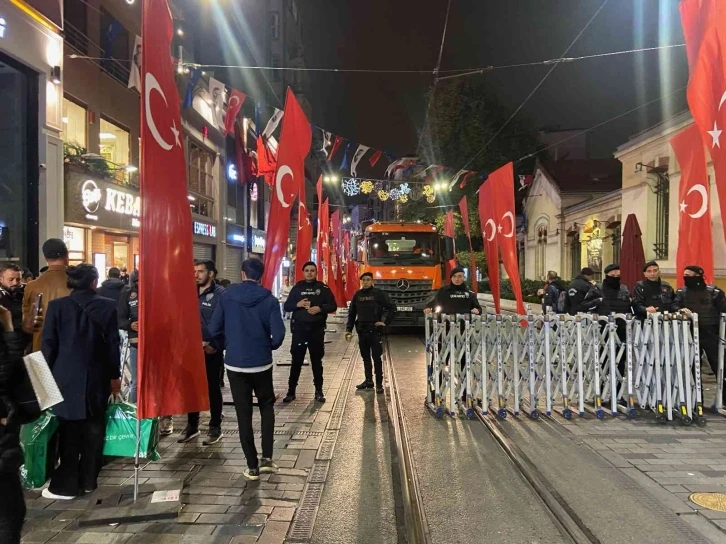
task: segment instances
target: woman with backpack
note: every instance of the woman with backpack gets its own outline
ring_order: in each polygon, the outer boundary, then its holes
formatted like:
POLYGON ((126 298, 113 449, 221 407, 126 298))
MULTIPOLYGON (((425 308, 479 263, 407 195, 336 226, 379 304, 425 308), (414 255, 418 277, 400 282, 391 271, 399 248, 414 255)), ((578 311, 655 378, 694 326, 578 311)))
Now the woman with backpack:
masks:
POLYGON ((542 309, 544 313, 552 312, 557 313, 564 313, 564 302, 566 291, 566 285, 555 271, 548 271, 547 276, 547 283, 539 295, 543 297, 542 309))

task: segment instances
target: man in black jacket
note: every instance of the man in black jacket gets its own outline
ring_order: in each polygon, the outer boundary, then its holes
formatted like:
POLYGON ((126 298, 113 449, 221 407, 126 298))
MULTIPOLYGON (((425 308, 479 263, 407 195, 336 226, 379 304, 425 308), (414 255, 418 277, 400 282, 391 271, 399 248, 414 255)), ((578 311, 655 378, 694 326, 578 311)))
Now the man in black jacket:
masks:
POLYGON ((628 288, 620 282, 620 268, 618 264, 610 264, 605 269, 605 277, 602 283, 591 288, 582 303, 587 312, 603 315, 609 315, 610 313, 623 314, 628 314, 632 312, 631 307, 631 300, 628 288))
POLYGON ((98 290, 98 294, 103 297, 111 299, 118 304, 121 292, 126 285, 126 283, 120 279, 120 269, 113 267, 108 270, 108 279, 104 281, 98 290))
POLYGON ((719 335, 720 313, 726 313, 726 297, 723 291, 717 287, 706 283, 703 269, 699 266, 691 265, 684 268, 684 281, 685 285, 676 292, 672 310, 683 310, 689 314, 694 313, 698 314, 698 324, 700 347, 705 353, 711 368, 715 375, 718 375, 719 350, 722 349, 719 335))
POLYGON ((304 280, 297 283, 291 291, 284 305, 285 313, 292 313, 291 325, 292 335, 292 344, 291 349, 292 361, 289 379, 288 393, 282 402, 288 403, 296 398, 296 390, 306 351, 310 351, 310 356, 315 388, 315 400, 322 403, 326 401, 323 391, 323 374, 324 338, 327 315, 336 311, 337 307, 335 299, 329 287, 324 283, 317 280, 317 265, 313 262, 306 262, 303 267, 304 280))
POLYGON ((359 339, 359 347, 364 363, 365 380, 355 387, 360 391, 374 388, 371 355, 375 364, 376 388, 376 393, 383 393, 382 342, 381 335, 384 331, 386 326, 392 321, 396 308, 386 293, 374 287, 372 273, 366 272, 360 276, 361 289, 355 293, 350 305, 348 319, 346 327, 346 340, 350 341, 352 337, 352 331, 355 326, 359 339))
POLYGON ((26 374, 22 360, 23 352, 27 344, 27 338, 20 329, 15 329, 10 311, 0 305, 0 490, 0 542, 7 544, 19 544, 26 510, 19 472, 20 468, 24 461, 19 439, 20 426, 37 418, 41 413, 26 374))
POLYGON ((643 270, 645 279, 636 283, 633 293, 633 298, 632 307, 635 315, 642 320, 646 318, 648 314, 669 311, 672 309, 674 294, 673 288, 666 282, 661 280, 659 267, 656 261, 650 261, 644 264, 643 270))
MULTIPOLYGON (((194 266, 195 278, 198 289, 198 295, 202 334, 210 404, 210 418, 208 434, 207 438, 203 441, 203 445, 211 445, 216 443, 223 437, 221 429, 223 402, 220 380, 224 363, 224 336, 213 337, 209 329, 213 313, 220 301, 225 289, 214 281, 217 271, 214 261, 208 260, 196 260, 194 266)), ((179 443, 186 443, 199 436, 199 412, 188 414, 188 425, 182 432, 179 443)))
POLYGON ((439 289, 424 311, 427 314, 433 311, 448 315, 465 314, 473 314, 478 315, 482 314, 482 309, 475 293, 469 289, 465 283, 464 269, 461 267, 454 267, 451 272, 451 283, 439 289))
POLYGON ((582 312, 587 312, 587 308, 583 307, 583 302, 589 291, 592 286, 592 279, 594 275, 594 271, 589 267, 585 267, 577 277, 571 281, 567 288, 567 292, 565 302, 565 312, 571 315, 576 315, 582 312))

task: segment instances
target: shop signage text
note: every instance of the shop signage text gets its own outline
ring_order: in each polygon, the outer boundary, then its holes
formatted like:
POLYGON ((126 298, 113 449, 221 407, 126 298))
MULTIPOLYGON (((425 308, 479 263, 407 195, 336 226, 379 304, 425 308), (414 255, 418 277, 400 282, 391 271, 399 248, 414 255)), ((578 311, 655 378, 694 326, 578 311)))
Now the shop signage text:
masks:
POLYGON ((138 192, 134 188, 122 186, 108 181, 96 178, 89 178, 87 172, 80 172, 70 168, 65 171, 65 219, 67 223, 84 224, 90 224, 100 227, 128 231, 135 231, 139 229, 141 201, 138 192))
POLYGON ((265 252, 266 244, 266 233, 263 231, 257 229, 251 228, 251 233, 250 240, 251 244, 250 251, 254 253, 259 253, 261 254, 265 252))
MULTIPOLYGON (((140 197, 125 191, 109 187, 105 187, 105 202, 103 208, 107 211, 118 214, 132 216, 131 225, 138 228, 139 224, 138 218, 140 215, 140 197)), ((91 221, 99 221, 97 213, 104 198, 104 193, 94 180, 86 180, 81 187, 81 199, 83 207, 86 212, 85 218, 91 221)))
POLYGON ((196 235, 213 238, 216 238, 216 226, 196 221, 193 221, 193 233, 196 235))

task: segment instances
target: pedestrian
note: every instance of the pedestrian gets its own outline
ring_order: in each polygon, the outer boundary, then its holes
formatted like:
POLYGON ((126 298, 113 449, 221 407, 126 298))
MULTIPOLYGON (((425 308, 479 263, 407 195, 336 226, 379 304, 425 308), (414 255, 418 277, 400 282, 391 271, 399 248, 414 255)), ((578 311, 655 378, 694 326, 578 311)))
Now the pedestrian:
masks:
POLYGON ((52 408, 58 419, 60 464, 51 477, 49 487, 41 492, 44 498, 56 500, 68 500, 97 489, 97 479, 102 466, 105 435, 105 414, 110 394, 120 392, 120 352, 117 308, 114 302, 96 293, 99 275, 97 269, 88 263, 67 268, 68 286, 71 290, 70 296, 54 300, 49 304, 42 336, 42 350, 64 400, 52 408))
POLYGON ((13 264, 0 264, 0 306, 3 306, 11 312, 14 329, 18 334, 22 334, 22 321, 23 301, 25 286, 22 282, 21 269, 13 264))
POLYGON ((137 404, 137 390, 138 382, 137 365, 138 361, 139 299, 139 276, 137 271, 134 271, 131 276, 129 285, 124 287, 120 293, 117 307, 118 315, 118 328, 127 332, 129 345, 129 370, 130 374, 129 387, 127 393, 127 400, 132 404, 137 404))
POLYGON ((465 276, 463 267, 457 266, 451 270, 450 277, 451 280, 449 284, 439 289, 433 299, 429 301, 424 311, 425 313, 429 314, 433 311, 447 315, 466 314, 482 315, 482 308, 475 293, 469 289, 465 282, 465 276))
POLYGON ((46 241, 41 248, 48 265, 48 270, 37 279, 28 283, 25 289, 23 301, 23 330, 28 334, 33 334, 32 351, 40 351, 41 340, 44 318, 48 305, 52 300, 69 295, 68 280, 66 273, 68 265, 68 250, 64 242, 59 239, 51 238, 46 241), (39 295, 42 295, 39 306, 39 295))
POLYGON ((345 336, 347 341, 351 340, 353 327, 357 331, 360 351, 364 364, 365 380, 355 388, 359 390, 374 389, 372 357, 375 366, 375 386, 377 394, 383 393, 382 336, 385 331, 385 327, 390 324, 396 311, 396 307, 385 292, 374 287, 372 272, 367 272, 360 275, 361 289, 354 294, 350 304, 345 336))
POLYGON ((20 329, 15 328, 12 314, 10 310, 0 305, 0 490, 0 542, 7 544, 20 544, 21 532, 26 511, 19 470, 24 461, 19 435, 21 425, 32 421, 40 415, 40 410, 23 365, 22 358, 27 342, 25 336, 20 329))
POLYGON ((322 403, 326 400, 323 391, 323 373, 324 339, 327 316, 337 310, 336 301, 329 287, 324 283, 317 280, 317 265, 313 262, 306 262, 303 267, 304 279, 296 284, 292 289, 284 305, 284 311, 292 313, 291 323, 292 339, 291 353, 292 359, 287 395, 283 399, 283 403, 288 403, 296 399, 296 390, 306 352, 309 350, 315 389, 315 401, 322 403))
POLYGON ((543 313, 563 313, 565 306, 564 302, 567 290, 567 286, 555 271, 548 271, 547 276, 547 282, 544 288, 538 291, 538 295, 542 297, 542 305, 543 313))
MULTIPOLYGON (((690 316, 695 312, 698 316, 698 327, 700 347, 705 354, 712 372, 718 377, 719 351, 722 347, 722 342, 719 335, 720 314, 726 313, 726 297, 723 291, 716 286, 707 284, 704 275, 704 270, 700 266, 692 265, 684 267, 684 286, 676 291, 672 311, 682 310, 690 316)), ((726 386, 723 393, 726 399, 726 386)))
POLYGON ((33 274, 28 268, 23 268, 22 271, 22 282, 24 285, 28 283, 34 279, 33 274))
POLYGON ((666 282, 661 280, 660 275, 660 270, 657 262, 650 261, 644 264, 643 270, 645 279, 637 282, 634 288, 632 307, 635 315, 642 320, 646 318, 648 314, 670 311, 673 304, 675 294, 673 288, 666 282))
POLYGON ((285 276, 283 282, 280 292, 279 300, 281 305, 281 309, 284 319, 290 319, 292 313, 284 311, 284 305, 288 298, 292 288, 291 288, 289 276, 285 276))
MULTIPOLYGON (((220 302, 225 289, 215 283, 213 278, 216 273, 216 267, 214 261, 208 260, 196 260, 194 266, 195 281, 197 285, 202 334, 210 408, 210 419, 207 437, 203 441, 203 445, 211 445, 217 443, 223 436, 221 429, 223 402, 220 380, 224 364, 224 338, 223 333, 214 338, 210 332, 209 326, 215 309, 220 302)), ((188 413, 188 423, 177 443, 186 443, 199 436, 199 412, 188 413)))
POLYGON ((99 295, 113 300, 118 304, 121 292, 126 285, 120 278, 121 271, 115 267, 109 269, 107 276, 109 277, 102 284, 98 291, 99 295))
POLYGON ((127 272, 127 268, 123 265, 120 269, 120 273, 119 278, 126 286, 130 283, 130 276, 127 272))
POLYGON ((577 277, 571 281, 567 288, 564 312, 574 315, 585 312, 588 310, 582 304, 589 291, 593 284, 594 271, 589 267, 585 267, 577 277))
POLYGON ((268 289, 262 287, 258 284, 264 273, 264 264, 259 259, 247 259, 242 264, 241 283, 231 285, 229 289, 221 295, 213 314, 209 329, 211 338, 224 338, 226 351, 224 361, 238 421, 240 441, 248 466, 243 475, 250 480, 259 480, 261 473, 277 472, 277 467, 272 460, 273 452, 275 415, 274 411, 273 364, 272 352, 281 346, 285 336, 285 329, 279 309, 279 303, 268 289), (262 459, 258 460, 252 424, 253 392, 257 400, 261 418, 262 436, 262 459))

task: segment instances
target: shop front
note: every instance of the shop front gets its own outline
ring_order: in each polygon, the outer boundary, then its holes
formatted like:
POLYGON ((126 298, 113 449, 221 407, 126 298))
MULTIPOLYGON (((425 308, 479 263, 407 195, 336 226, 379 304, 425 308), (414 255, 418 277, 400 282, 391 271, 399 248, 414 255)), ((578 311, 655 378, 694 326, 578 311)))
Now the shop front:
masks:
POLYGON ((266 246, 266 232, 249 226, 248 250, 251 254, 250 257, 256 257, 263 260, 266 246))
POLYGON ((192 216, 193 242, 193 254, 195 260, 216 260, 217 233, 218 227, 215 223, 192 216))
POLYGON ((63 237, 68 247, 71 264, 86 262, 94 264, 104 279, 110 267, 126 268, 129 272, 138 267, 139 253, 140 198, 137 190, 133 187, 120 185, 109 181, 93 177, 82 171, 67 167, 65 189, 65 223, 63 231, 63 237))
POLYGON ((224 261, 223 265, 224 269, 220 273, 222 278, 227 279, 233 282, 238 282, 240 279, 241 264, 244 259, 247 238, 245 234, 245 227, 229 222, 226 225, 226 235, 224 261))

